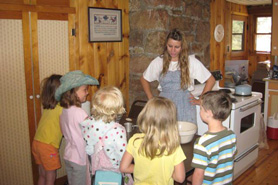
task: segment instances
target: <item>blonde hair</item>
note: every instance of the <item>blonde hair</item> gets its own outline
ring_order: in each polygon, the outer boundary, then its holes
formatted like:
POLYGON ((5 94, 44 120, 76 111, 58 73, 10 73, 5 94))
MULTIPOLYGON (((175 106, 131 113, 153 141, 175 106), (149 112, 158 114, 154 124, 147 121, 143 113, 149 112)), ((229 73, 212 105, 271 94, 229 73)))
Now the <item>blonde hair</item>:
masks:
POLYGON ((164 75, 168 72, 170 61, 171 63, 171 57, 169 53, 168 54, 167 46, 168 40, 171 39, 182 42, 181 43, 181 50, 179 56, 178 64, 181 72, 181 83, 180 85, 182 89, 184 89, 190 84, 189 69, 188 53, 187 52, 188 48, 186 40, 184 35, 181 31, 177 29, 173 29, 168 35, 166 39, 163 54, 163 66, 162 75, 164 75))
POLYGON ((139 149, 139 154, 141 154, 152 159, 156 157, 160 157, 164 155, 169 155, 173 153, 180 144, 178 128, 176 117, 177 116, 176 109, 175 105, 168 99, 163 97, 155 97, 150 99, 140 113, 138 117, 137 123, 141 132, 145 134, 145 135, 139 149))
POLYGON ((103 122, 108 123, 112 121, 115 121, 118 115, 123 114, 125 111, 124 107, 124 102, 123 97, 121 92, 118 88, 110 86, 109 87, 105 87, 97 91, 94 95, 92 101, 92 116, 93 116, 95 120, 97 120, 101 119, 103 122))

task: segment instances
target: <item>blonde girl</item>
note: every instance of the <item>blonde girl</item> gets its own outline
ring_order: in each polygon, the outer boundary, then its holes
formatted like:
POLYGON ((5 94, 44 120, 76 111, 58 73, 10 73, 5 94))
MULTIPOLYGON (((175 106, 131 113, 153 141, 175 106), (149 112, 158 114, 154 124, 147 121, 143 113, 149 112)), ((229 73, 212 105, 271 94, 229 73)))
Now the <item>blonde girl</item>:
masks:
POLYGON ((139 115, 137 122, 139 128, 142 133, 136 134, 129 140, 127 148, 120 165, 121 172, 130 173, 134 173, 134 184, 157 184, 164 185, 174 184, 174 180, 181 183, 184 181, 185 177, 184 161, 186 158, 180 145, 179 138, 178 127, 176 119, 176 109, 174 104, 168 99, 161 97, 156 97, 151 99, 150 99, 139 115), (135 164, 131 164, 133 159, 135 164))
POLYGON ((85 75, 81 70, 68 72, 60 79, 61 83, 55 94, 56 101, 60 101, 60 105, 64 108, 60 117, 60 122, 61 130, 65 138, 66 144, 64 155, 64 160, 65 162, 68 181, 70 185, 82 185, 86 184, 86 162, 85 141, 84 141, 81 133, 81 129, 79 124, 83 121, 88 117, 87 113, 81 107, 81 103, 85 102, 88 95, 88 85, 98 85, 98 81, 94 78, 88 75, 85 75))
POLYGON ((127 142, 126 139, 126 133, 124 127, 115 121, 117 117, 125 112, 124 105, 123 97, 121 92, 118 88, 110 86, 112 87, 105 87, 97 91, 94 95, 92 101, 92 116, 87 119, 81 123, 82 130, 82 134, 86 143, 86 153, 91 157, 92 161, 91 166, 92 166, 92 170, 91 174, 94 175, 96 170, 103 170, 114 171, 119 172, 119 167, 121 159, 124 153, 127 142), (103 148, 103 152, 101 151, 103 148), (107 161, 104 163, 102 162, 107 161))

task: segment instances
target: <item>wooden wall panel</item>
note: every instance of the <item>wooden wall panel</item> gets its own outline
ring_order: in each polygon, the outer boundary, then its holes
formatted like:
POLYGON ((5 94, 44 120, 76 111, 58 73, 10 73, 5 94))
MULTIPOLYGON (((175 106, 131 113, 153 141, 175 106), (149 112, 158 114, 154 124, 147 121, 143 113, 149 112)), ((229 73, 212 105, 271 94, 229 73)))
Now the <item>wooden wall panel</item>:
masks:
POLYGON ((0 11, 0 19, 22 19, 22 12, 20 11, 12 11, 14 12, 6 11, 0 11))
MULTIPOLYGON (((120 87, 123 93, 124 93, 124 97, 126 98, 126 105, 129 105, 129 98, 128 100, 129 94, 129 58, 130 60, 129 51, 129 15, 129 1, 119 1, 122 2, 122 19, 123 27, 122 25, 123 31, 123 43, 122 41, 123 46, 119 49, 121 49, 121 55, 120 60, 121 58, 122 64, 120 70, 121 75, 120 82, 120 87)), ((129 107, 127 107, 127 111, 129 111, 129 107)))
MULTIPOLYGON (((86 73, 91 75, 96 78, 99 79, 101 87, 109 85, 113 85, 120 88, 125 98, 126 105, 128 105, 128 88, 129 64, 128 49, 129 51, 128 42, 129 29, 128 12, 128 1, 112 0, 114 1, 109 0, 101 1, 95 0, 83 1, 79 0, 78 3, 72 3, 71 6, 76 8, 76 30, 77 34, 76 38, 78 50, 78 61, 76 61, 77 65, 80 69, 86 73), (115 9, 122 9, 122 28, 123 38, 122 42, 94 42, 90 43, 88 40, 88 7, 95 7, 115 9)), ((97 89, 93 87, 90 94, 92 95, 97 89)), ((91 99, 91 96, 88 98, 91 99)))
POLYGON ((15 4, 24 4, 24 0, 0 0, 0 3, 15 4))
POLYGON ((107 67, 106 56, 107 48, 106 43, 95 43, 94 46, 94 54, 95 70, 94 68, 95 73, 95 77, 96 77, 99 79, 101 88, 103 86, 104 86, 108 85, 107 72, 107 67))
POLYGON ((69 69, 70 71, 75 70, 77 69, 75 60, 76 62, 78 59, 78 51, 76 51, 78 48, 79 47, 75 45, 76 40, 76 35, 77 33, 75 23, 75 14, 69 14, 68 17, 68 29, 69 47, 69 69), (74 30, 75 34, 74 36, 72 32, 74 30))
MULTIPOLYGON (((107 51, 106 55, 107 59, 107 76, 108 84, 117 86, 117 76, 118 62, 118 58, 119 54, 118 51, 119 43, 117 42, 107 42, 107 51)), ((112 1, 105 1, 105 7, 113 9, 118 8, 117 1, 118 0, 114 0, 112 1)))
POLYGON ((70 3, 69 0, 35 0, 38 2, 35 4, 40 5, 56 6, 66 6, 68 7, 70 3))
POLYGON ((248 15, 247 7, 245 5, 241 5, 233 3, 228 2, 226 2, 231 4, 230 8, 231 6, 231 14, 240 15, 246 15, 244 16, 248 15))
MULTIPOLYGON (((214 38, 214 31, 215 27, 219 24, 225 25, 225 0, 212 0, 210 5, 211 9, 210 25, 211 29, 210 34, 211 32, 210 45, 210 70, 221 70, 222 74, 224 74, 224 69, 225 61, 224 54, 225 40, 224 38, 221 42, 217 42, 214 38)), ((220 85, 223 86, 224 84, 224 80, 220 81, 220 85)))
POLYGON ((38 19, 43 20, 68 20, 68 14, 66 13, 53 13, 43 12, 39 12, 38 15, 38 19))

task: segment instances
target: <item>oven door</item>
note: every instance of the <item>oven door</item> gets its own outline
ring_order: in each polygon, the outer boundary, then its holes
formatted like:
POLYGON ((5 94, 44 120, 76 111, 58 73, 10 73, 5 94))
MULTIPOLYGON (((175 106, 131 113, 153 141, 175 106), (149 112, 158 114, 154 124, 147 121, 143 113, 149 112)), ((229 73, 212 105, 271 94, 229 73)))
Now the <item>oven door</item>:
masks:
POLYGON ((247 150, 248 150, 257 144, 259 139, 260 118, 261 110, 261 101, 260 99, 258 100, 253 102, 239 108, 231 111, 231 118, 230 129, 234 131, 237 137, 237 156, 238 156, 247 150))

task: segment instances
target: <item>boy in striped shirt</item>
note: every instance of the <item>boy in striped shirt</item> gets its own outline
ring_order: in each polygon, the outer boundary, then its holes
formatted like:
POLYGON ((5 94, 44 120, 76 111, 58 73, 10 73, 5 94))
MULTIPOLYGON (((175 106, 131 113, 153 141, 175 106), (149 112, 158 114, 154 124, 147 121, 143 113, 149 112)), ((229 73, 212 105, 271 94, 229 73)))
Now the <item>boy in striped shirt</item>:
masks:
POLYGON ((236 136, 233 131, 228 129, 221 124, 230 115, 231 109, 231 99, 228 94, 222 91, 210 91, 201 96, 200 114, 201 118, 204 122, 208 124, 208 131, 204 135, 197 139, 194 145, 194 151, 192 163, 192 167, 196 167, 193 175, 192 180, 193 185, 204 184, 232 184, 233 176, 234 159, 236 152, 236 136))

